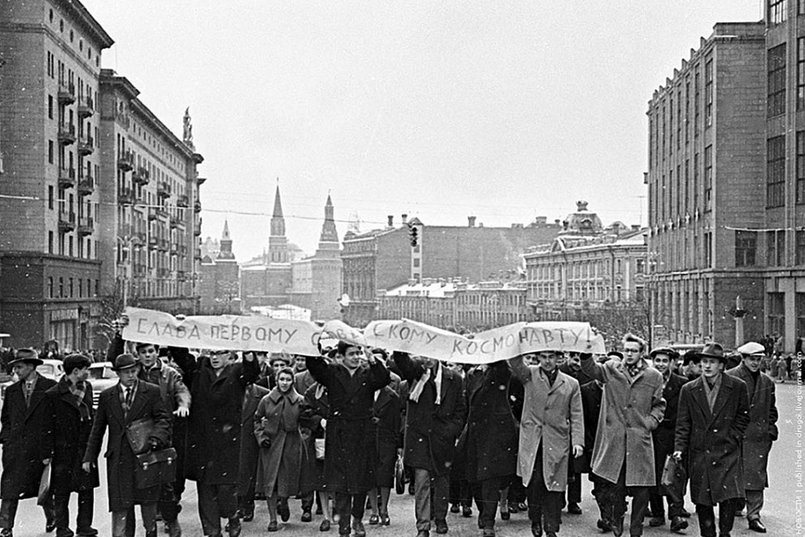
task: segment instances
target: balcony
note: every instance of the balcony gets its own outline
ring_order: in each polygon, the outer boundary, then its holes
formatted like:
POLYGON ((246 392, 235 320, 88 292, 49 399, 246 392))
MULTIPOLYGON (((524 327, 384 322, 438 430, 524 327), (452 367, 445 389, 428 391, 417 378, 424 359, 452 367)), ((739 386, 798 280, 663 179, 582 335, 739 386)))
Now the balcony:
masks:
POLYGON ((201 203, 198 201, 197 200, 194 204, 194 212, 198 213, 201 212, 202 206, 201 208, 201 203))
POLYGON ((94 192, 94 179, 91 175, 87 174, 86 175, 79 177, 78 186, 78 193, 85 196, 90 195, 94 192))
POLYGON ((58 134, 58 141, 63 145, 70 145, 76 142, 76 132, 75 125, 66 123, 59 125, 58 134))
POLYGON ((66 232, 73 231, 76 226, 76 215, 73 211, 59 210, 59 230, 62 232, 66 232))
POLYGON ((66 83, 60 80, 58 91, 58 102, 62 104, 70 104, 74 103, 76 99, 75 92, 75 87, 74 83, 66 83))
POLYGON ((159 239, 158 249, 161 251, 165 251, 165 252, 169 251, 169 241, 165 239, 159 239))
POLYGON ((79 99, 78 107, 78 113, 79 117, 84 118, 88 117, 93 115, 95 111, 94 107, 94 103, 92 97, 88 96, 84 96, 79 99))
POLYGON ((150 180, 150 172, 146 168, 142 166, 133 171, 132 180, 136 183, 142 185, 147 185, 150 180))
POLYGON ((146 266, 142 264, 136 264, 133 268, 134 276, 142 278, 146 276, 147 272, 146 266))
POLYGON ((157 187, 157 195, 162 198, 170 197, 171 193, 171 189, 170 185, 165 181, 161 181, 157 187))
POLYGON ((122 205, 133 205, 135 201, 135 197, 133 191, 129 188, 120 188, 118 194, 118 202, 122 205))
POLYGON ((134 166, 134 156, 131 150, 127 150, 119 155, 118 162, 118 168, 125 172, 132 170, 134 166))
POLYGON ((178 244, 174 243, 172 243, 171 242, 169 251, 171 255, 178 255, 179 253, 179 248, 178 244))
POLYGON ((188 196, 186 195, 183 195, 179 196, 176 203, 177 207, 186 208, 188 207, 188 196))
POLYGON ((150 237, 149 238, 149 247, 154 248, 156 248, 158 244, 159 241, 157 237, 156 236, 152 236, 150 237))
POLYGON ((76 173, 74 168, 59 168, 58 182, 59 186, 63 188, 71 188, 75 186, 76 182, 76 173))
POLYGON ((78 153, 85 156, 91 154, 94 150, 94 140, 92 136, 88 135, 80 137, 78 144, 78 153))
POLYGON ((93 233, 94 229, 94 222, 93 218, 89 217, 85 217, 81 216, 78 221, 78 233, 83 236, 89 235, 93 233))

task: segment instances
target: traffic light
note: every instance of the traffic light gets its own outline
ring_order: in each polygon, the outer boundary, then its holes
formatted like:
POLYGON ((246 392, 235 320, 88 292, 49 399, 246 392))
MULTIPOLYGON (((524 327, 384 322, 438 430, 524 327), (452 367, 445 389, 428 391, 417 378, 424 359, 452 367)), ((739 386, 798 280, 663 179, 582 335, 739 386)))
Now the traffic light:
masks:
POLYGON ((412 247, 416 247, 418 243, 418 231, 417 227, 409 223, 408 226, 409 235, 410 243, 412 247))

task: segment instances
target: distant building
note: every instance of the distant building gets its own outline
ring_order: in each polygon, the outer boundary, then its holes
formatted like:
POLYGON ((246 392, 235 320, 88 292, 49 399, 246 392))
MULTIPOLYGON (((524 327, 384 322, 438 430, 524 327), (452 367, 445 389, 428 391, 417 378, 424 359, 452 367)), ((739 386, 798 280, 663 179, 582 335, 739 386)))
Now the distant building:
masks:
POLYGON ((218 314, 223 313, 240 314, 241 310, 239 267, 232 250, 232 242, 227 221, 225 221, 219 250, 214 258, 207 256, 202 258, 199 284, 200 294, 200 309, 202 314, 218 314))
POLYGON ((379 311, 378 290, 397 288, 410 280, 461 278, 470 283, 494 280, 519 280, 523 274, 521 255, 530 247, 551 241, 561 229, 558 223, 549 224, 543 216, 526 226, 516 224, 509 227, 490 227, 476 226, 475 217, 468 217, 468 226, 429 226, 416 219, 409 223, 417 229, 417 245, 412 247, 408 222, 404 216, 402 227, 394 227, 391 216, 387 228, 357 235, 349 232, 345 235, 341 257, 343 261, 343 289, 350 299, 349 305, 344 310, 344 321, 360 327, 377 317, 379 311))
POLYGON ((378 319, 408 319, 421 322, 441 328, 459 332, 483 330, 527 320, 528 310, 526 303, 526 288, 524 282, 501 282, 493 281, 470 284, 461 281, 425 278, 421 283, 411 282, 391 290, 378 292, 378 319))
POLYGON ((588 308, 623 302, 643 302, 645 298, 646 272, 646 257, 645 230, 637 226, 627 227, 618 221, 605 229, 597 214, 588 210, 586 202, 579 201, 576 210, 563 221, 562 230, 552 242, 534 248, 524 254, 527 278, 528 302, 532 318, 539 320, 567 319, 588 308))
POLYGON ((340 246, 334 218, 334 208, 329 194, 325 206, 325 216, 317 250, 313 256, 291 263, 292 277, 292 288, 290 298, 290 303, 310 310, 311 315, 314 320, 327 320, 340 318, 340 307, 338 300, 341 295, 342 279, 342 261, 340 255, 340 246))

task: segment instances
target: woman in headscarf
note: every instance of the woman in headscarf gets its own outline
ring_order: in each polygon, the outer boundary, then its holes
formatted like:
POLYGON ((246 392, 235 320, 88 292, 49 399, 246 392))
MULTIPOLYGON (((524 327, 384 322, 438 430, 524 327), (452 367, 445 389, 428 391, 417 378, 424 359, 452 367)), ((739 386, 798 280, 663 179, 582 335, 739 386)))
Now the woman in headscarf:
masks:
POLYGON ((299 418, 303 397, 294 389, 294 375, 292 370, 286 367, 278 371, 276 378, 276 386, 261 400, 255 413, 255 432, 260 448, 260 459, 258 467, 256 489, 264 492, 266 496, 270 519, 267 531, 272 532, 278 530, 277 513, 285 523, 290 517, 287 505, 287 498, 300 493, 300 474, 303 462, 303 451, 302 438, 299 427, 299 418))

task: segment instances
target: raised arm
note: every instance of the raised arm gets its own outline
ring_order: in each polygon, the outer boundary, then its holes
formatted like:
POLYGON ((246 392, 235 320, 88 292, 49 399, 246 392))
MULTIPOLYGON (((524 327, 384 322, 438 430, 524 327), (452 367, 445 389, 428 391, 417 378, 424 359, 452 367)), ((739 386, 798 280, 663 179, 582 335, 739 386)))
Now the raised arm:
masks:
POLYGON ((596 363, 591 354, 585 354, 580 354, 581 362, 581 367, 582 371, 592 378, 604 383, 606 383, 608 379, 608 374, 607 365, 596 363))
POLYGON ((316 381, 326 387, 330 387, 332 376, 331 367, 323 356, 308 356, 306 359, 306 367, 316 381))
POLYGON ((408 353, 396 351, 392 353, 392 358, 400 372, 402 377, 409 382, 409 386, 421 377, 424 371, 424 368, 422 364, 412 359, 408 353))
POLYGON ((531 381, 531 372, 529 368, 526 364, 523 356, 517 356, 508 360, 508 366, 511 370, 512 376, 518 380, 523 385, 531 381))

